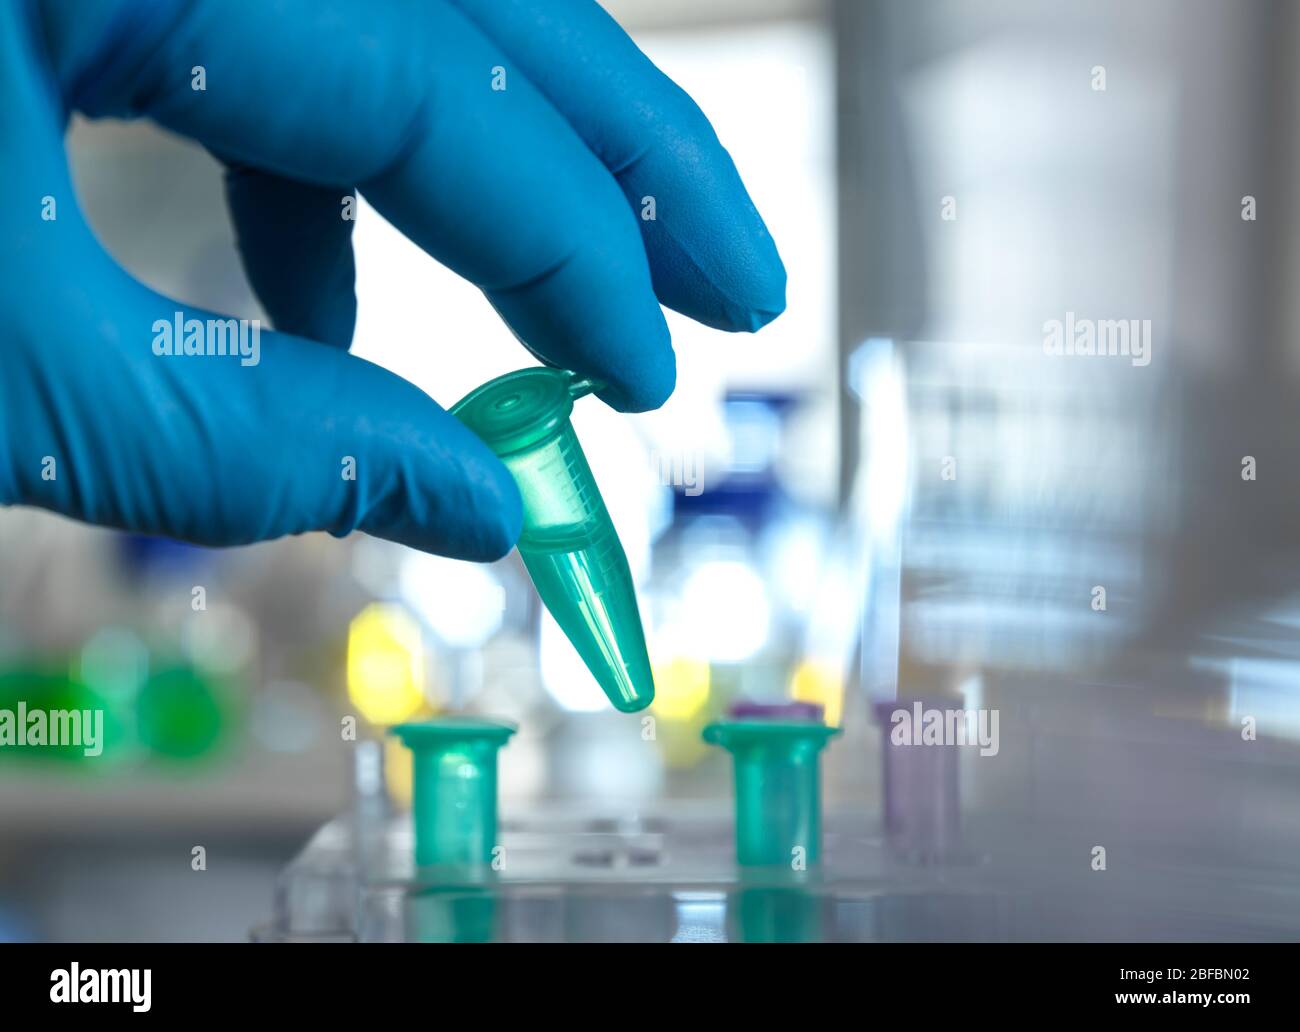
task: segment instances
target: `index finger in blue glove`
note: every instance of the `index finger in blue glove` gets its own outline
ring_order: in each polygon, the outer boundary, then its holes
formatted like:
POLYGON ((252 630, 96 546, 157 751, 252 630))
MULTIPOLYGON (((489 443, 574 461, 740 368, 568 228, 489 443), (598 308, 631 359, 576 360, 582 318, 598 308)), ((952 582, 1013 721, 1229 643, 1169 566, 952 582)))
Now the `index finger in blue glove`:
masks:
POLYGON ((227 200, 236 231, 236 241, 248 279, 277 329, 345 349, 350 348, 356 320, 355 267, 351 238, 354 221, 345 217, 344 203, 356 203, 349 190, 339 187, 316 186, 271 174, 236 162, 226 162, 225 178, 227 200))
POLYGON ((606 382, 602 396, 619 408, 642 409, 660 405, 674 388, 675 362, 637 225, 614 178, 505 51, 443 0, 378 4, 365 0, 195 0, 184 5, 140 5, 116 0, 117 18, 103 18, 73 0, 54 0, 49 16, 56 69, 74 104, 91 114, 144 114, 234 160, 310 184, 354 183, 388 219, 437 259, 480 286, 522 341, 543 359, 606 382), (192 68, 204 68, 204 90, 193 89, 192 68), (95 30, 105 38, 91 45, 81 36, 95 30))
POLYGON ((646 198, 654 198, 654 218, 639 218, 657 295, 664 304, 705 324, 725 330, 756 330, 784 311, 786 274, 773 240, 707 118, 688 95, 659 70, 594 0, 452 0, 513 58, 614 173, 635 211, 643 212, 646 198))

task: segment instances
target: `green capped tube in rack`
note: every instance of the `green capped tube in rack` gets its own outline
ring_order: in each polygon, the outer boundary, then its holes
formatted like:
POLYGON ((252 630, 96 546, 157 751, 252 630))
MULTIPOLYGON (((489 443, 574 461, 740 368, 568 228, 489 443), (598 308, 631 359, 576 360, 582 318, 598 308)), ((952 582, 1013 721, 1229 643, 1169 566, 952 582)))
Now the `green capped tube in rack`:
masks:
POLYGON ((512 724, 478 719, 451 717, 399 725, 390 729, 413 754, 413 815, 416 865, 422 867, 431 865, 468 866, 491 863, 497 835, 497 753, 516 729, 512 724))
POLYGON ((737 862, 743 866, 780 866, 788 869, 802 861, 808 868, 820 861, 821 841, 820 753, 829 740, 840 733, 840 729, 809 721, 781 721, 756 719, 724 721, 708 725, 703 732, 704 741, 726 748, 733 756, 735 785, 735 829, 737 862))
POLYGON ((654 696, 653 680, 632 578, 627 559, 570 422, 574 401, 596 389, 592 382, 560 370, 538 367, 511 372, 478 387, 450 410, 502 459, 514 478, 522 495, 524 523, 517 547, 539 595, 614 706, 625 713, 648 707, 654 696))

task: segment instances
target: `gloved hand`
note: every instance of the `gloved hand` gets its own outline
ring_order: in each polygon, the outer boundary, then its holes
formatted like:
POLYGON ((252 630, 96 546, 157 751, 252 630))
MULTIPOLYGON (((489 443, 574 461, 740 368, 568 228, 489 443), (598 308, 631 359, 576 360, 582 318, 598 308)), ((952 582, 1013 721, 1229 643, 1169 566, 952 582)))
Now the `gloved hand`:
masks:
POLYGON ((343 218, 342 197, 356 190, 429 254, 479 286, 522 342, 541 359, 608 383, 603 399, 624 411, 657 407, 674 389, 674 358, 660 303, 724 330, 755 330, 783 310, 785 273, 772 241, 706 118, 590 0, 8 0, 0 5, 0 261, 0 503, 36 505, 90 522, 213 545, 239 544, 322 528, 340 537, 356 529, 432 552, 487 561, 508 552, 520 529, 520 501, 507 471, 479 441, 412 384, 347 353, 355 318, 351 221, 343 218), (262 331, 257 364, 233 356, 156 355, 161 323, 220 317, 159 295, 129 277, 98 245, 78 212, 61 141, 71 109, 93 116, 144 117, 204 145, 227 165, 227 195, 248 277, 279 332, 262 331), (655 220, 639 218, 644 197, 655 198, 655 220))

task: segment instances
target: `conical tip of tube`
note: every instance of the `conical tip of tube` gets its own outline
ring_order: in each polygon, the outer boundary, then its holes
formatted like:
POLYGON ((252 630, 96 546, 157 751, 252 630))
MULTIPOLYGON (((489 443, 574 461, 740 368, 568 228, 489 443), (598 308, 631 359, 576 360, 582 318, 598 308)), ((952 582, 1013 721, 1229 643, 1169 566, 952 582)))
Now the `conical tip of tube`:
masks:
POLYGON ((611 695, 610 700, 614 708, 624 713, 634 713, 644 710, 653 703, 655 695, 653 685, 641 690, 636 696, 631 698, 611 695))

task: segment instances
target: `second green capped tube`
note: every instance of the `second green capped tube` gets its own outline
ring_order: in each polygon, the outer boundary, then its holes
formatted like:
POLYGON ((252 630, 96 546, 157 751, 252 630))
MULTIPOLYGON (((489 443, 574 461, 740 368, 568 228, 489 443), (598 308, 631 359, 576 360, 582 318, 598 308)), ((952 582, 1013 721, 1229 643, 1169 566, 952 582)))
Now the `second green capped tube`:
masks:
POLYGON ((514 371, 480 386, 450 410, 500 457, 516 481, 522 497, 524 522, 518 549, 540 597, 612 703, 621 712, 636 712, 654 700, 653 680, 630 569, 623 550, 570 421, 574 400, 593 391, 592 383, 560 370, 538 367, 514 371))

